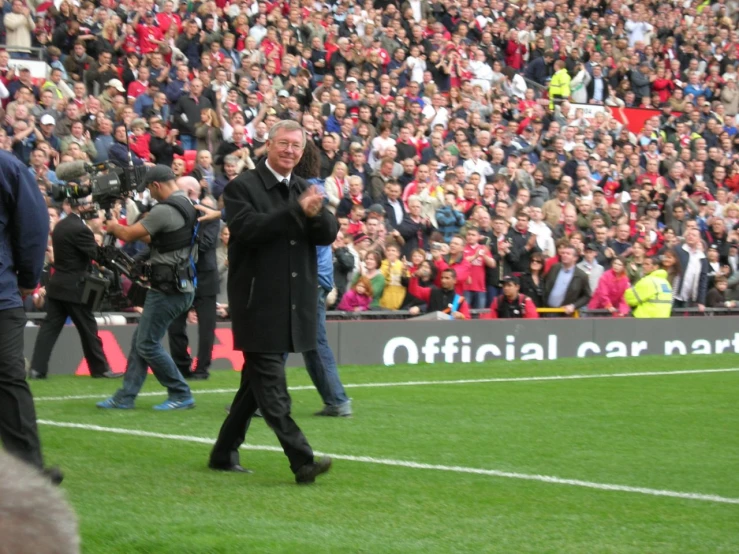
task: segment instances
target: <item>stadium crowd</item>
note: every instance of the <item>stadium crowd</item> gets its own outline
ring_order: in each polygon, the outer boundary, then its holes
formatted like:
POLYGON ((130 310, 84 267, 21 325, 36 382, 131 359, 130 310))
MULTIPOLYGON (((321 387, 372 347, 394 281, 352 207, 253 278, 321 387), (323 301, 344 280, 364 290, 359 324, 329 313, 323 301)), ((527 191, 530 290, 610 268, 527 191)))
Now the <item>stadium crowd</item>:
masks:
MULTIPOLYGON (((4 1, 0 32, 7 49, 0 51, 0 95, 4 112, 0 146, 26 163, 47 198, 52 226, 69 208, 50 197, 57 164, 75 160, 127 164, 129 143, 135 164, 169 164, 177 175, 195 175, 202 188, 198 194, 219 200, 227 182, 262 158, 268 131, 279 119, 299 120, 321 155, 321 175, 330 208, 341 228, 333 249, 335 289, 328 306, 348 311, 409 309, 413 315, 425 311, 434 291, 463 294, 465 310, 488 308, 508 283, 537 308, 562 308, 568 314, 587 306, 626 316, 625 291, 660 265, 672 288, 675 307, 729 307, 739 295, 739 117, 737 4, 734 0, 625 2, 621 0, 532 1, 472 0, 285 1, 57 0, 4 1), (49 66, 47 78, 33 78, 27 66, 38 53, 49 66), (638 129, 627 118, 629 107, 655 110, 638 129)), ((151 200, 144 194, 115 210, 122 223, 145 214, 151 200)), ((218 252, 219 272, 226 280, 228 229, 223 225, 218 252)), ((26 301, 28 310, 44 310, 44 287, 26 301)), ((227 302, 222 281, 222 314, 227 302)))

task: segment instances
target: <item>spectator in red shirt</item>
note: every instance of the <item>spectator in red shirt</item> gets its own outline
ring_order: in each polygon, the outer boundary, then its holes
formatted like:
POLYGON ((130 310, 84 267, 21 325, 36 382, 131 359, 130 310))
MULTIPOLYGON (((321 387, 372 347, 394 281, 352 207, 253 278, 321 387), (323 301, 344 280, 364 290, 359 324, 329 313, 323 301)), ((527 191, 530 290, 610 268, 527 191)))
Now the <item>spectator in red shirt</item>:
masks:
POLYGON ((518 277, 510 275, 506 275, 501 280, 503 293, 495 298, 491 304, 489 314, 482 315, 481 319, 507 319, 511 318, 528 319, 537 319, 539 316, 535 304, 530 298, 525 295, 520 293, 520 282, 518 277))
POLYGON ((180 16, 174 13, 174 3, 170 0, 166 0, 162 7, 162 11, 156 17, 159 28, 163 33, 167 32, 172 24, 176 25, 178 34, 181 30, 181 20, 180 16))
POLYGON ((138 75, 137 79, 129 84, 127 93, 128 101, 135 101, 142 94, 147 92, 149 84, 150 71, 148 67, 143 66, 138 68, 138 75))
POLYGON ((156 26, 155 14, 151 11, 146 11, 143 15, 140 13, 135 16, 133 23, 139 42, 140 53, 144 55, 149 54, 157 50, 159 45, 163 43, 163 34, 160 28, 156 26))
POLYGON ((353 204, 348 215, 349 225, 348 224, 347 234, 352 235, 356 235, 364 232, 364 224, 363 222, 365 214, 365 209, 363 205, 359 204, 353 204))
POLYGON ((461 320, 470 318, 469 307, 463 295, 458 292, 459 281, 455 269, 447 268, 441 271, 439 277, 441 287, 421 287, 418 282, 419 277, 426 280, 431 276, 427 266, 422 266, 414 277, 410 278, 409 287, 410 294, 427 303, 427 312, 442 312, 449 315, 451 319, 461 320))
POLYGON ((474 309, 485 309, 487 297, 486 278, 486 267, 494 268, 496 264, 495 260, 487 247, 479 243, 481 236, 478 227, 471 227, 467 230, 466 239, 467 244, 464 249, 464 255, 465 259, 470 265, 469 275, 463 286, 464 294, 468 304, 474 309))
POLYGON ((151 161, 151 157, 150 146, 151 136, 146 130, 148 126, 145 119, 137 118, 131 124, 132 135, 129 140, 129 145, 133 153, 146 162, 151 161))
POLYGON ((470 265, 464 256, 465 240, 460 236, 454 236, 449 243, 449 254, 443 255, 441 250, 431 250, 433 260, 437 270, 437 280, 436 285, 441 287, 441 272, 446 269, 450 268, 455 270, 456 278, 456 290, 458 294, 464 294, 464 284, 469 276, 470 270, 470 265))

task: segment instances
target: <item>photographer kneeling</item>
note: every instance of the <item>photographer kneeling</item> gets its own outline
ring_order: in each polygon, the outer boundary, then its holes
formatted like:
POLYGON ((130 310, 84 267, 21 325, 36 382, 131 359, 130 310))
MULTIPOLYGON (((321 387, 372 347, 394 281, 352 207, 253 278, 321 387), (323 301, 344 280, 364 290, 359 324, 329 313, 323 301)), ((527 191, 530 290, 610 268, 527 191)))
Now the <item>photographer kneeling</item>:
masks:
POLYGON ((52 235, 53 250, 55 254, 54 267, 47 288, 47 301, 46 316, 41 325, 35 344, 29 374, 30 379, 46 379, 49 368, 49 361, 55 344, 68 318, 72 320, 80 336, 84 354, 92 378, 112 378, 121 377, 122 373, 112 372, 102 347, 102 342, 99 336, 97 323, 90 307, 82 302, 85 280, 92 268, 92 260, 100 261, 100 251, 92 231, 85 221, 91 215, 95 216, 95 208, 89 198, 71 202, 69 215, 55 226, 52 235))
POLYGON ((194 257, 198 256, 194 241, 194 233, 197 221, 197 212, 185 194, 177 188, 173 171, 165 166, 157 165, 146 173, 144 181, 153 199, 158 202, 144 219, 129 227, 123 226, 112 220, 106 222, 107 232, 126 242, 141 240, 150 243, 150 280, 151 288, 148 292, 139 324, 134 334, 122 388, 111 397, 96 405, 101 409, 131 409, 147 375, 149 366, 161 384, 168 389, 168 400, 153 408, 157 410, 173 410, 194 408, 195 403, 190 390, 171 357, 164 349, 161 342, 171 323, 190 308, 194 297, 194 257))

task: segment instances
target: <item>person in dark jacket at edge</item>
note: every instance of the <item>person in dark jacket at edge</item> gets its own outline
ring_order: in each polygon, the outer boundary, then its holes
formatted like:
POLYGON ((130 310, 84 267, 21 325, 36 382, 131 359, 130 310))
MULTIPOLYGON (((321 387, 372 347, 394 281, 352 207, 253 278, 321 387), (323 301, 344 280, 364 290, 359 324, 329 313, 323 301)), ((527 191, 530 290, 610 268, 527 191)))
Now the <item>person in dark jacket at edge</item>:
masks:
POLYGON ((0 440, 8 452, 43 472, 54 483, 59 485, 64 475, 56 468, 44 469, 43 457, 37 427, 34 401, 26 379, 24 353, 24 331, 27 320, 23 307, 23 297, 33 294, 42 273, 49 235, 49 217, 47 207, 38 187, 24 165, 9 153, 2 151, 0 155, 0 440))

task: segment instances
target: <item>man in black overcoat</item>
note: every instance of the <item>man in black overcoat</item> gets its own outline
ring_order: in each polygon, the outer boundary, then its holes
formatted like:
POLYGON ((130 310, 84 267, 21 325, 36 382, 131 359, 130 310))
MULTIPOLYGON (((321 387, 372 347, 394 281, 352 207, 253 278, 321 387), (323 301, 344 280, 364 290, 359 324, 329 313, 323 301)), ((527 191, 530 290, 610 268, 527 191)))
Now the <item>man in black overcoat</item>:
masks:
POLYGON ((243 442, 252 417, 258 407, 266 422, 276 434, 289 461, 297 483, 313 483, 316 477, 330 468, 331 458, 314 459, 311 447, 290 414, 291 405, 284 368, 286 352, 301 352, 316 349, 317 277, 316 245, 332 245, 338 231, 337 220, 323 206, 323 198, 319 191, 291 172, 303 154, 306 138, 302 127, 296 121, 286 120, 272 126, 266 145, 268 154, 256 167, 233 180, 227 185, 223 195, 231 238, 229 246, 229 299, 235 348, 244 352, 245 360, 239 389, 210 456, 209 467, 218 470, 248 472, 239 463, 239 447, 243 442))

